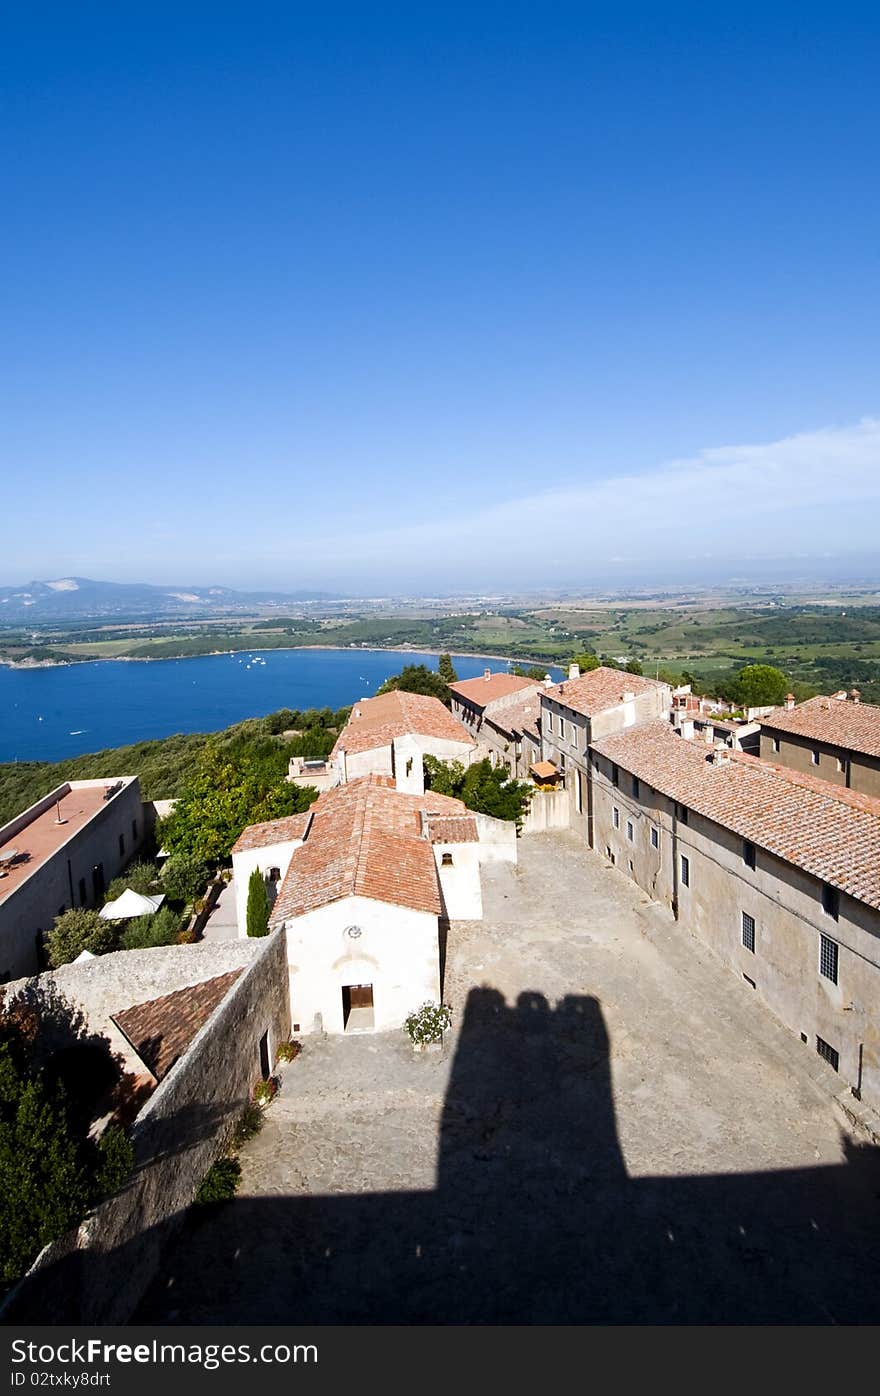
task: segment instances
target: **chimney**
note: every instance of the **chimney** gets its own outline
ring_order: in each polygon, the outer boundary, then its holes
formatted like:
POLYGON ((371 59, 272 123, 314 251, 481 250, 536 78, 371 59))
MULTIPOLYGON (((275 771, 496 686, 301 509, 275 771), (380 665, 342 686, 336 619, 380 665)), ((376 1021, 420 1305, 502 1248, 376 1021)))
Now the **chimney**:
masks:
POLYGON ((836 692, 833 696, 836 700, 841 701, 846 701, 848 696, 847 691, 845 690, 841 690, 836 692))
POLYGON ((849 697, 852 702, 856 704, 860 702, 861 695, 859 690, 855 688, 850 691, 849 697))
POLYGON ((490 669, 484 669, 484 680, 488 682, 491 678, 492 674, 490 669))
POLYGON ((794 695, 790 693, 787 693, 785 699, 785 706, 786 710, 790 710, 794 708, 796 701, 794 695))
POLYGON ((695 732, 695 727, 692 719, 686 718, 680 721, 678 729, 682 738, 689 741, 694 740, 695 732))
POLYGON ((568 680, 574 680, 580 677, 580 671, 578 663, 570 663, 568 671, 568 680))
POLYGON ((552 678, 549 674, 545 674, 544 681, 544 686, 548 688, 554 686, 554 682, 552 678))
POLYGON ((624 690, 621 696, 621 701, 625 702, 629 701, 633 701, 635 699, 635 695, 634 691, 624 690))
POLYGON ((730 764, 730 754, 729 749, 725 746, 713 747, 713 749, 709 754, 707 759, 715 766, 722 766, 730 764))
POLYGON ((702 730, 703 739, 707 744, 712 745, 714 741, 714 729, 711 724, 706 724, 702 730))

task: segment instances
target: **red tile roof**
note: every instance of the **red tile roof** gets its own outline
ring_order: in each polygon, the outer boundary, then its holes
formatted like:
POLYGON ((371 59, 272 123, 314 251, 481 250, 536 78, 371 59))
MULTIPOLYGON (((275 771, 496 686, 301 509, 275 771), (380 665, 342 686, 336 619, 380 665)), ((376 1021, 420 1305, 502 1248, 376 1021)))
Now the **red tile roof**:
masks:
POLYGON ((802 702, 791 709, 779 708, 761 720, 761 726, 838 746, 844 749, 880 758, 880 706, 820 695, 802 702))
POLYGON ((421 796, 398 793, 391 778, 371 775, 324 792, 312 807, 313 820, 307 841, 293 854, 272 913, 272 925, 305 914, 321 906, 350 896, 359 896, 440 915, 441 901, 435 862, 426 827, 431 814, 457 819, 467 813, 461 801, 429 792, 421 796))
POLYGON ((594 742, 595 750, 657 790, 742 837, 873 907, 880 908, 880 801, 848 791, 824 781, 739 752, 724 752, 728 759, 716 764, 704 745, 682 739, 667 722, 659 719, 594 742))
POLYGON ((197 1034, 226 996, 241 973, 240 968, 211 979, 116 1013, 111 1019, 119 1028, 156 1079, 161 1081, 190 1046, 197 1034))
POLYGON ((501 697, 506 697, 521 690, 536 689, 536 681, 504 672, 491 673, 487 671, 490 675, 456 682, 449 685, 451 692, 471 706, 481 710, 490 702, 501 697))
POLYGON ((435 697, 396 690, 370 699, 363 699, 354 705, 348 722, 339 735, 333 749, 332 756, 343 750, 352 754, 372 750, 392 744, 395 738, 408 735, 435 737, 473 745, 471 734, 450 712, 440 700, 435 697))
POLYGON ((574 711, 589 717, 620 705, 624 700, 624 693, 638 695, 652 690, 665 689, 671 695, 670 686, 660 681, 601 666, 578 677, 542 690, 543 694, 574 711))
POLYGON ((434 814, 428 814, 426 822, 428 839, 432 843, 461 843, 478 841, 478 833, 476 819, 470 815, 450 816, 434 814))
POLYGON ((280 843, 304 839, 311 817, 311 811, 306 812, 259 824, 252 825, 245 828, 231 850, 232 854, 270 846, 280 843))
POLYGON ((540 713, 540 695, 541 689, 537 688, 526 694, 520 699, 486 715, 486 722, 506 737, 513 737, 517 734, 527 734, 537 741, 541 740, 538 724, 540 713))

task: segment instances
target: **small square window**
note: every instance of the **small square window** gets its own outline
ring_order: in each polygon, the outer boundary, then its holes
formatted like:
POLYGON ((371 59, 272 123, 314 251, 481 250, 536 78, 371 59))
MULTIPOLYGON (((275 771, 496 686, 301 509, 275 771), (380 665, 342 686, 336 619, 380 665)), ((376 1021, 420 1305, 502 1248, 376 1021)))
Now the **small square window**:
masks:
POLYGON ((675 810, 676 816, 679 822, 686 825, 688 822, 688 811, 687 807, 677 802, 675 804, 675 810))
POLYGON ((816 1040, 818 1053, 823 1059, 829 1063, 835 1072, 839 1071, 839 1053, 823 1039, 818 1036, 816 1040))
POLYGON ((839 916, 839 894, 838 889, 827 884, 823 884, 822 891, 822 902, 823 912, 834 920, 838 920, 839 916))
POLYGON ((820 936, 820 974, 834 984, 838 984, 838 970, 839 948, 837 943, 824 935, 820 936))
POLYGON ((742 911, 742 945, 753 954, 755 953, 755 919, 749 914, 742 911))
POLYGON ((659 831, 656 826, 652 826, 650 834, 651 846, 655 849, 659 849, 659 831))
POLYGON ((781 748, 781 743, 779 738, 773 738, 772 744, 772 748, 774 753, 779 753, 781 748))
POLYGON ((634 838, 634 827, 632 821, 627 821, 626 828, 626 836, 628 841, 633 842, 634 838))
POLYGON ((620 812, 618 807, 613 807, 612 812, 612 819, 614 829, 619 829, 620 825, 620 812))
POLYGON ((754 870, 756 866, 756 852, 754 844, 744 839, 742 849, 743 861, 748 868, 754 870))
POLYGON ((839 773, 846 774, 848 769, 848 762, 846 758, 837 758, 837 769, 839 773))
POLYGON ((453 866, 453 856, 451 852, 443 852, 441 859, 441 866, 453 866))
POLYGON ((684 887, 690 887, 690 859, 686 856, 681 854, 681 882, 684 887))
POLYGON ((818 766, 820 763, 820 750, 813 749, 811 753, 811 758, 812 764, 818 766))

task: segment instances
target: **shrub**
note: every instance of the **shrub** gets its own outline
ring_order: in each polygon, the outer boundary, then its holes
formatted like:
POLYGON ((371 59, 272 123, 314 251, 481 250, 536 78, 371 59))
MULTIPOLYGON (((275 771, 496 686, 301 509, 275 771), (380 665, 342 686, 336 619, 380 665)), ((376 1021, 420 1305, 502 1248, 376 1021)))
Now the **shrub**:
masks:
POLYGON ((239 1185, 241 1174, 241 1166, 237 1158, 225 1157, 217 1160, 208 1171, 198 1188, 194 1199, 196 1204, 202 1206, 222 1203, 233 1199, 239 1185))
POLYGON ((179 931, 176 937, 176 943, 181 944, 191 944, 197 942, 197 934, 195 930, 188 927, 179 931))
POLYGON ((171 900, 188 902, 196 898, 205 886, 209 877, 209 868, 203 861, 188 854, 181 852, 169 857, 162 871, 161 880, 167 895, 171 900))
POLYGON ((292 1039, 279 1043, 276 1052, 276 1057, 279 1062, 289 1062, 295 1059, 302 1050, 302 1045, 298 1040, 292 1039))
POLYGON ((85 949, 96 956, 116 949, 118 940, 118 929, 113 923, 100 918, 97 911, 80 908, 72 908, 55 919, 53 928, 48 935, 49 954, 52 966, 56 967, 74 961, 85 949))
POLYGON ((131 1173, 134 1166, 134 1147, 122 1128, 117 1125, 110 1125, 101 1136, 97 1146, 99 1160, 94 1179, 96 1192, 99 1197, 108 1196, 118 1191, 131 1173))
POLYGON ((259 1132, 264 1122, 263 1112, 258 1104, 254 1101, 247 1104, 238 1119, 231 1138, 231 1145, 234 1150, 238 1150, 245 1143, 259 1132))
POLYGON ((154 891, 159 876, 157 867, 152 863, 139 860, 133 863, 121 874, 111 882, 106 892, 105 901, 112 901, 118 898, 128 888, 143 895, 147 895, 154 891))
POLYGON ((404 1029, 414 1044, 427 1044, 441 1041, 443 1032, 451 1026, 452 1012, 448 1005, 438 1004, 428 1001, 421 1005, 419 1009, 408 1016, 404 1023, 404 1029))
POLYGON ((123 949, 153 948, 173 944, 179 931, 179 916, 169 907, 163 906, 157 912, 132 919, 125 928, 120 939, 123 949))

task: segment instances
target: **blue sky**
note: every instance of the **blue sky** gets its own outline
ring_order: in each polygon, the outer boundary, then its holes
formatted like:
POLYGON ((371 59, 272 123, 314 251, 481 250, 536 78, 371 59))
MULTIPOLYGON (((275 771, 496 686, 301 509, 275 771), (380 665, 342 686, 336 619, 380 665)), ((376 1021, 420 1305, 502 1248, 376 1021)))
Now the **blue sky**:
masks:
POLYGON ((7 7, 0 22, 0 314, 0 471, 6 480, 0 583, 75 574, 117 579, 372 591, 585 584, 596 579, 791 570, 796 575, 879 568, 880 506, 880 179, 880 18, 867 7, 476 4, 252 4, 7 7))

